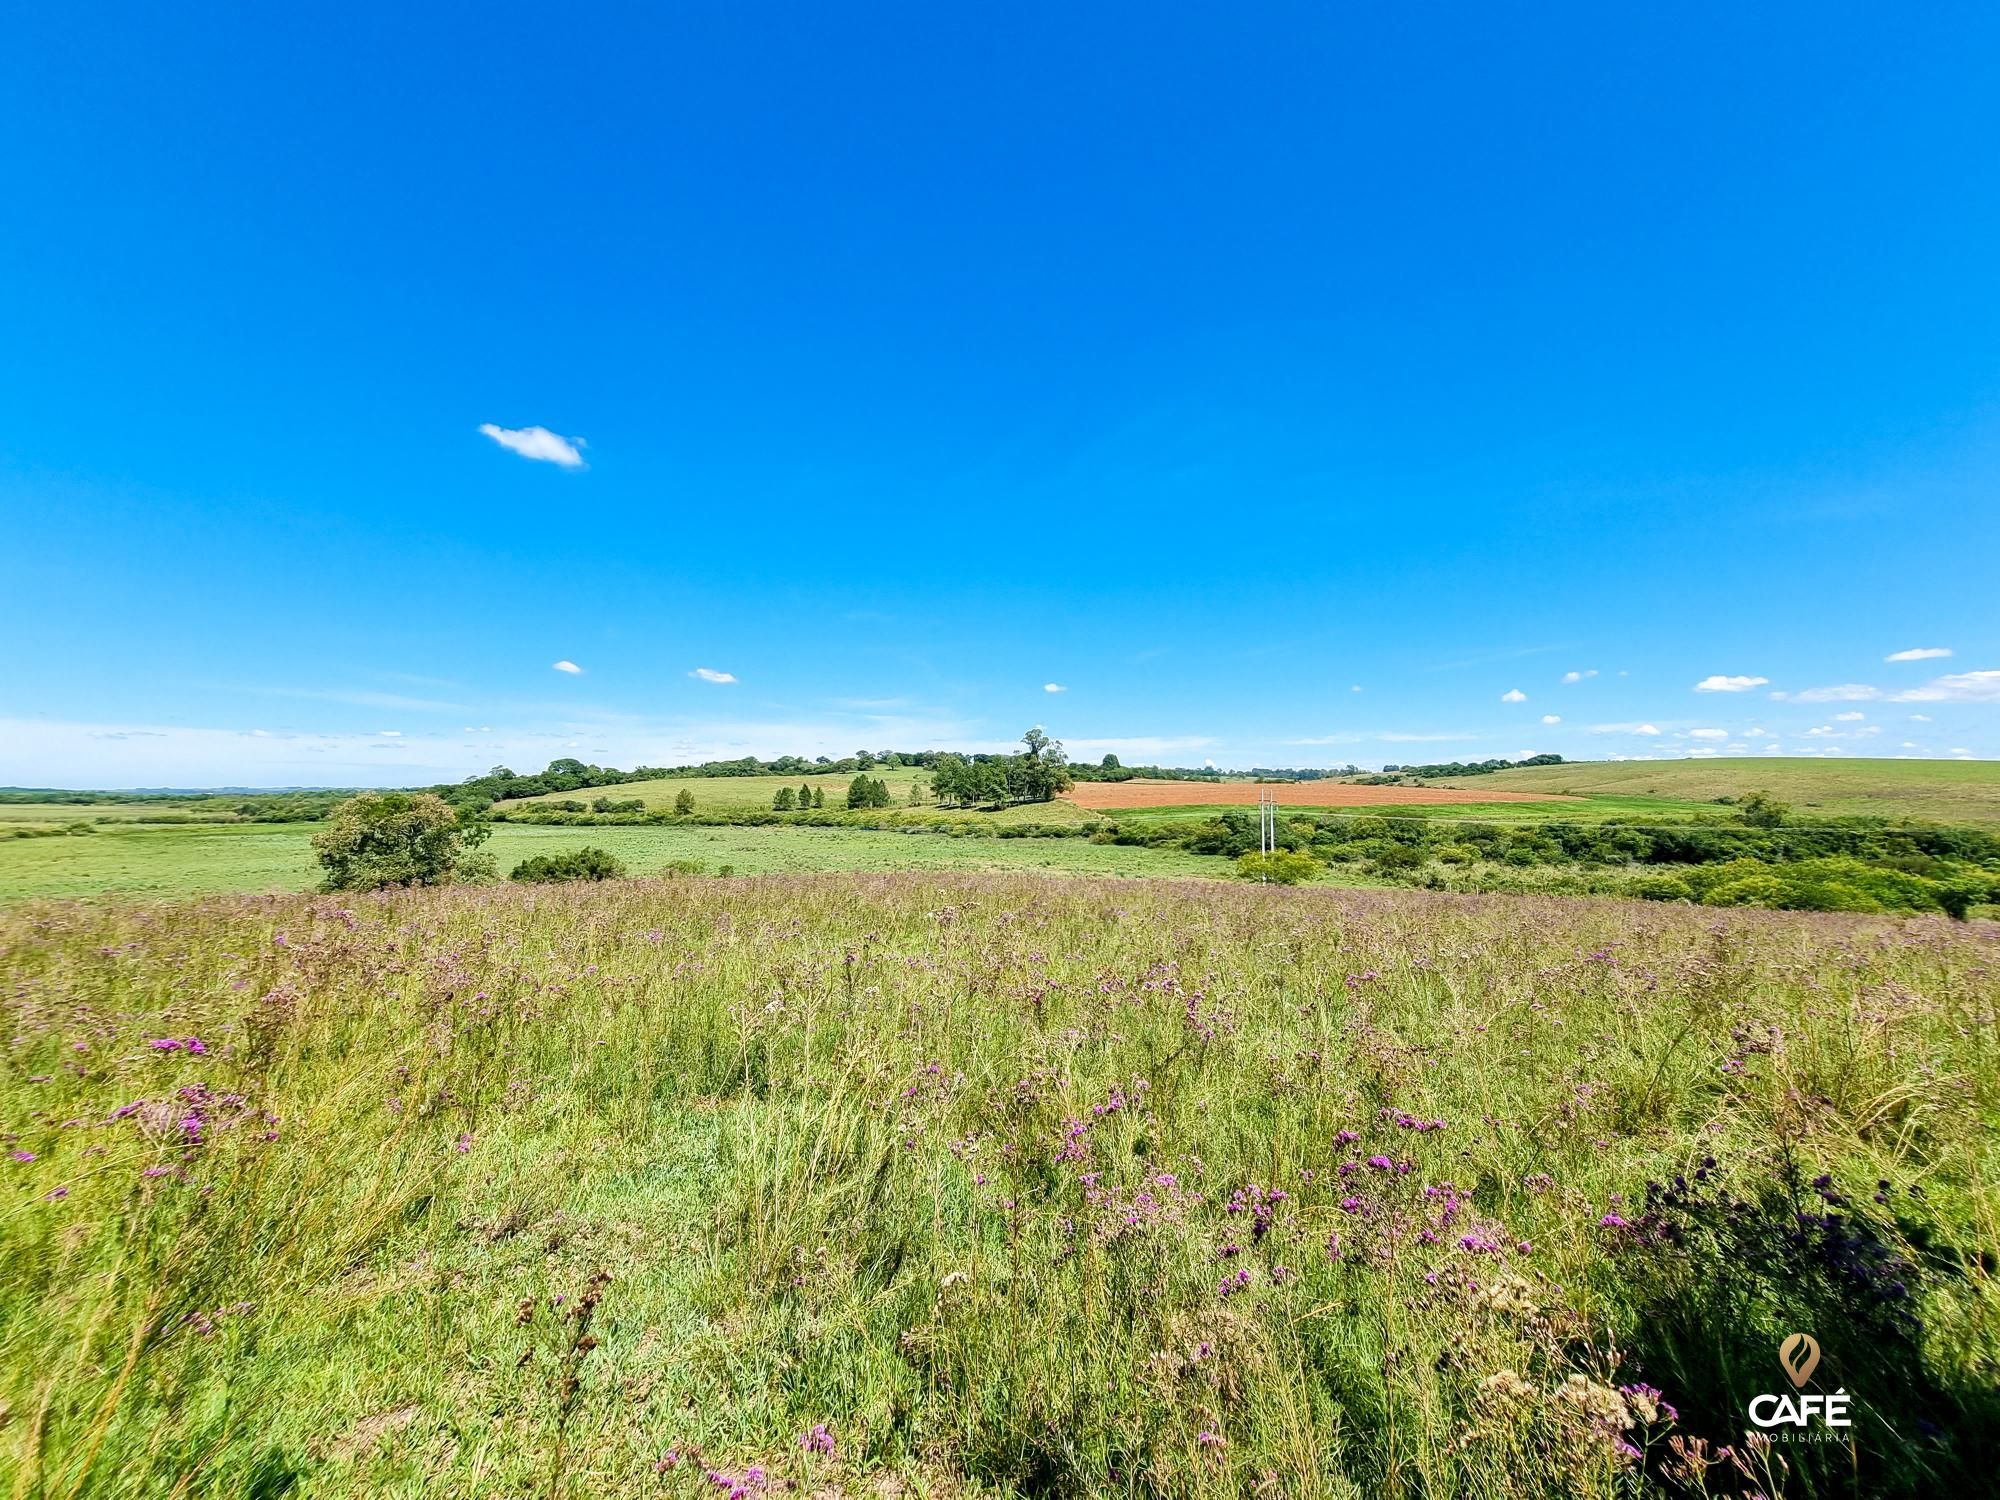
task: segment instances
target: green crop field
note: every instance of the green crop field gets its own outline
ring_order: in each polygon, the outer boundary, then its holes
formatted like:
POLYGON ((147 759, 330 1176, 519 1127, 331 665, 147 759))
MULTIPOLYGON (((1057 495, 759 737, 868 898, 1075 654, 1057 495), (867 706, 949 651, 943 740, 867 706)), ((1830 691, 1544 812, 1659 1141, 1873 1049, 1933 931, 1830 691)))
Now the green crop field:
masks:
MULTIPOLYGON (((852 874, 13 907, 0 913, 0 1473, 13 1496, 777 1497, 1543 1497, 1976 1495, 2000 1462, 1999 1103, 1991 925, 1395 892, 962 875, 852 874), (1776 1351, 1796 1331, 1818 1340, 1823 1384, 1851 1397, 1851 1444, 1744 1444, 1745 1403, 1786 1385, 1776 1351)), ((130 834, 298 852, 295 831, 130 834)))
POLYGON ((1506 771, 1437 783, 1456 787, 1704 802, 1764 789, 1804 813, 1877 816, 1993 826, 2000 823, 2000 762, 1838 758, 1816 759, 1758 757, 1636 762, 1579 762, 1506 771))
MULTIPOLYGON (((1220 862, 1180 851, 1099 846, 1081 838, 1052 839, 961 837, 925 830, 906 832, 783 826, 538 827, 498 823, 486 848, 496 856, 502 875, 523 858, 593 846, 607 849, 637 874, 658 873, 674 861, 698 860, 711 875, 727 864, 741 874, 857 870, 978 870, 1145 876, 1217 876, 1220 862)), ((154 896, 231 891, 298 891, 312 888, 321 876, 309 843, 315 825, 225 824, 159 828, 108 828, 86 835, 0 840, 0 902, 118 892, 154 896)))

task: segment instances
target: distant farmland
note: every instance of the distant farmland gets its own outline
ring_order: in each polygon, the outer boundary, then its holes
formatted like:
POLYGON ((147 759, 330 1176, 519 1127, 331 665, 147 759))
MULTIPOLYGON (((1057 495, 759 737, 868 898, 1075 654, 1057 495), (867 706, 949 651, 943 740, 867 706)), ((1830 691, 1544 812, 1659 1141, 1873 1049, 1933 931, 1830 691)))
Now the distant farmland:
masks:
POLYGON ((1653 797, 1705 801, 1763 790, 1793 805, 1798 814, 1861 815, 1987 825, 2000 824, 2000 762, 1845 757, 1822 759, 1739 757, 1667 761, 1577 762, 1512 770, 1453 780, 1451 784, 1489 799, 1489 790, 1653 797))
POLYGON ((1335 807, 1510 802, 1558 802, 1572 799, 1548 792, 1486 791, 1483 784, 1476 794, 1444 788, 1364 785, 1329 780, 1279 783, 1163 781, 1136 780, 1121 782, 1082 782, 1064 796, 1085 810, 1109 810, 1188 805, 1256 805, 1261 793, 1273 793, 1283 806, 1335 807))

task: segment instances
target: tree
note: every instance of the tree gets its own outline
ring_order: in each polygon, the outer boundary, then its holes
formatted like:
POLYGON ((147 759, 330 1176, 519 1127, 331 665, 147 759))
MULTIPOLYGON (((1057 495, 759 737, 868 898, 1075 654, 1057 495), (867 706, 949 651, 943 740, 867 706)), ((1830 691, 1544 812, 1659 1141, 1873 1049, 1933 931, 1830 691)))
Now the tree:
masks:
POLYGON ((801 783, 797 796, 798 807, 802 810, 808 810, 815 805, 813 787, 807 783, 801 783))
POLYGON ((891 804, 891 798, 885 781, 862 774, 856 776, 850 784, 847 795, 847 806, 850 810, 888 808, 891 804))
POLYGON ((683 787, 678 793, 674 803, 674 811, 677 816, 684 816, 691 815, 695 810, 695 800, 691 789, 683 787))
POLYGON ((793 811, 797 804, 797 795, 793 788, 786 786, 778 789, 774 796, 773 807, 774 811, 786 812, 793 811))
POLYGON ((823 809, 825 804, 825 793, 823 787, 814 787, 812 793, 812 805, 815 810, 823 809))
POLYGON ((471 852, 490 835, 490 825, 477 813, 461 814, 433 793, 369 792, 345 800, 332 809, 326 826, 312 836, 314 851, 326 873, 324 889, 331 891, 441 885, 456 879, 476 879, 493 874, 491 859, 471 852))
POLYGON ((1774 798, 1766 791, 1756 790, 1744 795, 1739 804, 1739 811, 1744 823, 1751 827, 1772 828, 1782 826, 1789 818, 1791 809, 1789 805, 1774 798))
POLYGON ((1118 756, 1113 753, 1106 753, 1100 763, 1100 769, 1107 772, 1121 770, 1122 766, 1118 756))
POLYGON ((1026 752, 1017 759, 1016 774, 1010 777, 1010 788, 1021 801, 1049 801, 1073 785, 1062 743, 1053 739, 1039 726, 1034 726, 1021 737, 1026 752))

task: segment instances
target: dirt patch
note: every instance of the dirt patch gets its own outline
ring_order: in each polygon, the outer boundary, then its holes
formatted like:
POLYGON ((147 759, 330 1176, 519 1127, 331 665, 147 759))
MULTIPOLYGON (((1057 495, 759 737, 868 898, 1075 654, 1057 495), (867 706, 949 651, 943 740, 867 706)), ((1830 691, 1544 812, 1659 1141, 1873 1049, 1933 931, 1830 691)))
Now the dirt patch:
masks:
POLYGON ((1065 797, 1084 809, 1109 810, 1170 806, 1225 805, 1255 805, 1262 793, 1275 792, 1281 805, 1292 807, 1358 807, 1390 805, 1576 801, 1581 799, 1548 794, 1427 787, 1359 785, 1332 781, 1285 783, 1151 781, 1142 779, 1120 782, 1078 782, 1065 797))

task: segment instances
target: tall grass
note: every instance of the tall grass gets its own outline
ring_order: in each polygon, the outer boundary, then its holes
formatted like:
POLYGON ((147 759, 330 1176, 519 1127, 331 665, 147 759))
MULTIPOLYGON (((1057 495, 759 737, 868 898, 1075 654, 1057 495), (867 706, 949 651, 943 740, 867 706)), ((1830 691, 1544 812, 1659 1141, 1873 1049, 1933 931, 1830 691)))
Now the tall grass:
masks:
POLYGON ((905 875, 777 878, 19 909, 0 917, 6 1052, 0 1105, 0 1480, 12 1496, 223 1495, 1033 1494, 1431 1496, 1973 1493, 2000 1457, 1995 1431, 1996 933, 1990 925, 1387 892, 905 875), (1851 1444, 1746 1442, 1745 1402, 1785 1384, 1774 1350, 1794 1330, 1826 1350, 1814 1387, 1856 1397, 1851 1444))

